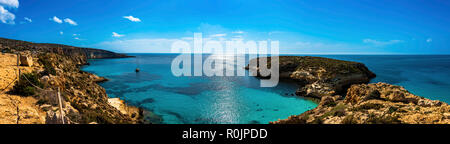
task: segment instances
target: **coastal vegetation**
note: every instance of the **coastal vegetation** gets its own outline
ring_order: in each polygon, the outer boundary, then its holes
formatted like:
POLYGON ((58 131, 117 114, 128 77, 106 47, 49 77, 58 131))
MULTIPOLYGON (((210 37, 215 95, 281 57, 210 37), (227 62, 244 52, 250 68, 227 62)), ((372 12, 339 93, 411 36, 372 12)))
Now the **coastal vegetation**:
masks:
POLYGON ((43 87, 42 83, 40 83, 38 74, 34 73, 24 73, 19 79, 19 80, 14 86, 12 92, 18 95, 27 96, 35 95, 37 90, 36 91, 36 87, 33 86, 41 87, 41 88, 43 87))
POLYGON ((402 87, 392 85, 384 83, 377 83, 375 84, 359 84, 353 85, 349 88, 345 97, 339 96, 328 96, 322 97, 319 105, 315 108, 299 115, 290 116, 288 119, 271 122, 274 124, 450 124, 450 107, 448 104, 435 100, 431 100, 411 94, 402 87))
POLYGON ((56 75, 56 71, 54 67, 50 61, 48 60, 50 59, 49 55, 43 54, 41 55, 39 55, 38 60, 39 58, 39 62, 44 68, 44 70, 42 75, 47 75, 51 74, 52 75, 56 75))
MULTIPOLYGON (((34 118, 32 123, 44 123, 51 124, 55 123, 84 124, 92 123, 99 124, 143 123, 143 110, 139 108, 128 106, 124 104, 120 107, 111 104, 105 90, 96 83, 106 79, 80 70, 81 66, 87 64, 87 59, 92 58, 120 58, 128 56, 98 49, 83 48, 54 44, 43 44, 0 38, 0 51, 11 53, 1 55, 7 63, 5 69, 10 73, 18 73, 16 68, 20 68, 22 72, 20 76, 10 75, 12 79, 6 83, 11 83, 17 77, 19 77, 18 81, 14 83, 10 91, 0 97, 15 97, 15 95, 21 96, 35 104, 24 110, 25 105, 15 103, 26 103, 21 99, 9 101, 14 103, 10 109, 18 109, 16 117, 4 117, 8 122, 22 123, 26 123, 27 119, 34 118), (16 54, 20 54, 20 67, 16 66, 16 54), (59 95, 62 102, 59 104, 59 95)), ((1 120, 5 115, 0 115, 1 120)), ((124 101, 118 101, 120 104, 124 101)))

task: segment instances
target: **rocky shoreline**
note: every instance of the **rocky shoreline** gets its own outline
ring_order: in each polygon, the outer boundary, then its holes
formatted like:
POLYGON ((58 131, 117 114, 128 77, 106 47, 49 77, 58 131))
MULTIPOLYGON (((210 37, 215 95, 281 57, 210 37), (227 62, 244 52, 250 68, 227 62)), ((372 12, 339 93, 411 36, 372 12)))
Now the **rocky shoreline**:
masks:
MULTIPOLYGON (((295 81, 299 86, 296 92, 296 96, 309 97, 320 101, 317 107, 301 114, 291 116, 287 119, 271 122, 271 124, 450 124, 450 106, 443 102, 435 100, 431 100, 412 94, 402 87, 383 83, 371 84, 367 84, 376 75, 367 68, 364 64, 355 62, 344 61, 326 58, 303 56, 279 56, 280 75, 280 79, 287 79, 295 81)), ((259 70, 259 64, 256 68, 247 66, 246 69, 250 69, 259 70)), ((270 60, 267 65, 270 69, 270 60)), ((251 59, 254 61, 259 59, 251 59)))
MULTIPOLYGON (((143 123, 143 117, 144 110, 136 107, 126 105, 122 100, 110 99, 107 95, 104 88, 96 83, 107 80, 106 79, 87 72, 81 71, 80 66, 88 64, 87 59, 112 58, 120 58, 131 57, 126 55, 98 49, 84 48, 54 44, 43 44, 0 38, 0 51, 3 53, 18 53, 30 60, 27 65, 21 58, 22 67, 30 67, 34 70, 26 74, 27 78, 40 88, 35 88, 23 82, 18 82, 9 90, 8 95, 17 95, 21 97, 29 97, 36 100, 37 109, 34 110, 45 114, 45 122, 34 122, 37 123, 45 123, 50 124, 62 122, 58 105, 55 101, 55 95, 58 89, 60 89, 63 103, 64 122, 74 124, 102 124, 143 123)), ((24 119, 26 115, 20 115, 17 112, 16 117, 24 119)), ((20 104, 17 109, 21 108, 20 104)))
MULTIPOLYGON (((77 124, 133 124, 144 123, 144 115, 149 112, 136 107, 126 105, 124 101, 116 98, 109 98, 104 89, 96 83, 107 81, 107 79, 80 70, 81 66, 88 64, 87 59, 112 58, 125 58, 129 56, 108 51, 88 48, 83 48, 54 44, 43 44, 0 38, 0 59, 2 64, 0 85, 7 93, 0 93, 0 123, 14 123, 21 124, 40 123, 55 124, 63 122, 60 115, 64 114, 64 123, 77 124), (15 74, 18 67, 27 79, 33 86, 22 79, 11 87, 6 86, 16 78, 15 74), (58 105, 55 92, 60 89, 62 98, 62 114, 58 105), (15 67, 16 59, 20 59, 21 66, 15 67), (17 52, 22 56, 17 58, 17 52)), ((318 57, 300 56, 279 56, 280 78, 295 81, 299 87, 294 94, 298 96, 307 97, 320 101, 317 107, 301 114, 291 116, 287 119, 270 122, 274 124, 450 124, 450 106, 446 103, 435 100, 431 100, 412 94, 402 87, 383 83, 367 84, 376 75, 367 68, 364 64, 360 63, 318 57)), ((259 70, 258 66, 245 68, 259 70)), ((272 66, 269 61, 268 67, 272 66)), ((251 59, 255 61, 259 59, 251 59)))

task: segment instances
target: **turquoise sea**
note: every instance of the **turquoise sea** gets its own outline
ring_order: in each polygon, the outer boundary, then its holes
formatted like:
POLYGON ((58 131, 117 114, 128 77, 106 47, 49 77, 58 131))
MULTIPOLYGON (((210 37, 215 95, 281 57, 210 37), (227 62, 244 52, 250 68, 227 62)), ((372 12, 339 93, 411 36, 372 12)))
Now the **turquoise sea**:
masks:
MULTIPOLYGON (((101 84, 106 90, 110 97, 118 97, 130 104, 143 107, 162 117, 162 121, 152 121, 156 123, 179 124, 193 124, 216 123, 224 124, 228 123, 239 124, 267 123, 279 119, 284 119, 291 115, 300 114, 317 106, 313 101, 299 97, 293 95, 297 87, 293 82, 281 81, 277 87, 269 88, 259 88, 260 80, 254 77, 247 76, 241 77, 237 76, 229 77, 176 77, 171 74, 171 62, 179 54, 130 54, 136 58, 108 59, 101 59, 89 60, 90 65, 82 69, 107 78, 111 80, 101 84), (134 72, 137 67, 142 71, 138 73, 134 72)), ((372 82, 384 82, 403 86, 412 93, 435 100, 450 102, 450 56, 438 55, 348 55, 314 55, 324 57, 361 62, 365 64, 372 71, 378 75, 372 82)))

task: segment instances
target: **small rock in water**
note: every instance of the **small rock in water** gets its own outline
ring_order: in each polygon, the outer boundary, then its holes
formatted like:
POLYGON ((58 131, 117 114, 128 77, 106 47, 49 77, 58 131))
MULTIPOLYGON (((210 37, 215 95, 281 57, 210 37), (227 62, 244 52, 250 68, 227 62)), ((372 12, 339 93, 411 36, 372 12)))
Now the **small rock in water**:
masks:
POLYGON ((251 124, 260 124, 260 122, 256 120, 252 120, 248 123, 251 124))
POLYGON ((264 110, 260 108, 255 111, 262 111, 264 110))

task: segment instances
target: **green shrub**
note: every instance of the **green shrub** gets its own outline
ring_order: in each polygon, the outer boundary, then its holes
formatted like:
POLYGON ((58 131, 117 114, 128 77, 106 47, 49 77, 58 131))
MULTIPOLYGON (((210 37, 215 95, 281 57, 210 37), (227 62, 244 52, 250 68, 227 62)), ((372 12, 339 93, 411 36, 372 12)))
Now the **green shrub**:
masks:
POLYGON ((33 73, 25 73, 21 75, 18 82, 14 85, 12 93, 24 96, 28 96, 35 95, 36 93, 36 88, 32 85, 34 85, 41 88, 44 86, 39 82, 38 76, 39 77, 37 74, 33 73))
POLYGON ((347 106, 343 104, 338 104, 338 105, 328 112, 324 114, 320 117, 318 118, 322 120, 323 119, 329 116, 339 116, 337 117, 345 116, 345 110, 347 106))
POLYGON ((36 103, 38 105, 42 105, 47 104, 50 102, 48 100, 44 99, 39 99, 36 103))
POLYGON ((399 116, 394 116, 384 115, 378 116, 375 114, 371 114, 373 113, 369 114, 367 122, 370 124, 399 124, 402 122, 399 120, 399 116))
POLYGON ((49 61, 50 57, 49 55, 40 55, 39 58, 39 63, 43 65, 44 66, 44 70, 42 74, 43 75, 50 75, 48 74, 56 75, 56 71, 53 66, 51 62, 49 61))
POLYGON ((362 105, 361 105, 357 107, 351 109, 351 111, 362 111, 372 109, 374 109, 378 110, 379 109, 384 108, 384 105, 375 103, 367 103, 362 105))
POLYGON ((390 114, 395 112, 399 109, 396 107, 389 107, 388 112, 390 114))
POLYGON ((325 106, 329 107, 333 107, 337 105, 337 103, 333 101, 332 102, 326 103, 325 106))

